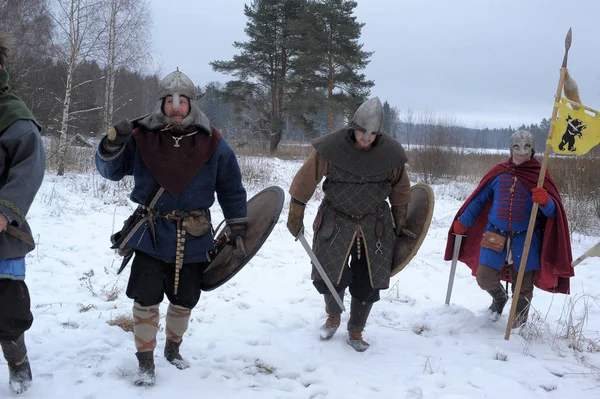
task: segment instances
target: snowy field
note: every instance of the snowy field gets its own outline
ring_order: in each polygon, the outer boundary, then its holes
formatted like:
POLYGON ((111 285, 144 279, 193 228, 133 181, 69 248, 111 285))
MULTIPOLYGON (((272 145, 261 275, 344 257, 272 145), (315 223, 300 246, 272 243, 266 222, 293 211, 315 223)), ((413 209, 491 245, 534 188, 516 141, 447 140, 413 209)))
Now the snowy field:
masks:
MULTIPOLYGON (((164 322, 167 300, 161 306, 161 327, 155 354, 157 381, 155 388, 136 388, 131 384, 137 367, 133 335, 106 322, 131 313, 132 302, 124 294, 130 268, 120 276, 115 275, 121 260, 109 247, 109 236, 134 209, 125 192, 95 174, 60 177, 49 173, 28 216, 38 243, 37 249, 28 256, 27 282, 31 292, 34 323, 26 338, 34 376, 34 386, 21 397, 41 399, 160 398, 340 398, 448 399, 471 398, 600 398, 600 258, 590 258, 577 267, 570 297, 535 291, 529 333, 513 334, 508 342, 504 338, 508 309, 498 323, 488 323, 485 312, 491 298, 479 288, 465 265, 459 263, 450 307, 444 305, 450 263, 443 260, 447 230, 458 207, 474 187, 467 185, 433 186, 437 201, 429 233, 415 259, 395 278, 374 307, 364 335, 371 346, 365 353, 358 353, 345 343, 345 313, 342 317, 342 326, 331 341, 320 342, 317 332, 325 317, 323 300, 310 283, 310 259, 286 229, 289 184, 300 162, 262 159, 263 167, 274 168, 270 181, 248 184, 249 197, 271 184, 281 186, 288 196, 280 220, 261 252, 231 281, 218 289, 203 294, 194 312, 182 346, 182 354, 192 363, 190 369, 179 371, 161 356, 165 341, 164 322), (570 324, 584 335, 566 340, 567 315, 573 318, 570 324)), ((572 242, 575 259, 600 239, 576 234, 572 242)), ((5 361, 0 359, 0 398, 11 398, 5 361)), ((313 198, 307 208, 305 225, 311 226, 319 201, 313 198)), ((217 204, 212 210, 215 225, 223 219, 217 204)))

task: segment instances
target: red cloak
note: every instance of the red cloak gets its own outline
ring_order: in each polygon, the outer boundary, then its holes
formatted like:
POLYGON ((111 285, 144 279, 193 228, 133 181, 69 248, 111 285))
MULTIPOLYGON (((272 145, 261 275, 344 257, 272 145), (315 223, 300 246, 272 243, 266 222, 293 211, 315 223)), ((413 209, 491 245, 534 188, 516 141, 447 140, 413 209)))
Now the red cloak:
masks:
MULTIPOLYGON (((574 277, 574 270, 572 266, 572 256, 567 216, 555 182, 547 170, 543 186, 554 201, 556 206, 556 214, 554 218, 546 218, 541 250, 540 269, 536 271, 534 285, 540 289, 553 293, 570 294, 570 277, 574 277)), ((528 191, 537 186, 541 165, 537 159, 534 158, 520 165, 513 165, 510 159, 493 167, 483 178, 476 189, 461 207, 453 220, 457 219, 482 188, 498 175, 505 172, 514 173, 528 191)), ((481 238, 488 221, 487 217, 493 200, 491 199, 483 208, 461 244, 458 260, 466 264, 471 269, 474 277, 479 264, 481 238)), ((455 237, 450 226, 444 260, 452 260, 455 237)))

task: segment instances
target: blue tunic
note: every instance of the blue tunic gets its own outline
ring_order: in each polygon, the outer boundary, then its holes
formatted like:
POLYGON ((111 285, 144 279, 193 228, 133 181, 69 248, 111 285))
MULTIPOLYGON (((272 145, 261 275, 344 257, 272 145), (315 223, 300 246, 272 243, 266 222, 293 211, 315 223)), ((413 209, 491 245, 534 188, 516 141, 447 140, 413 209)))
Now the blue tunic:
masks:
MULTIPOLYGON (((468 205, 459 219, 464 226, 471 227, 482 209, 489 200, 494 199, 488 215, 488 221, 485 231, 493 231, 506 237, 509 231, 517 234, 512 237, 512 254, 515 268, 518 272, 520 266, 529 219, 533 205, 531 194, 518 179, 514 180, 511 174, 504 173, 493 178, 477 195, 468 205)), ((550 198, 549 204, 543 206, 539 205, 539 209, 532 238, 529 254, 527 258, 526 271, 538 270, 540 266, 540 257, 543 232, 541 230, 543 213, 546 217, 554 217, 556 212, 554 201, 550 198)), ((507 247, 501 252, 497 252, 482 247, 480 253, 480 263, 500 270, 505 262, 507 247)))
POLYGON ((22 256, 21 258, 7 259, 0 259, 0 279, 23 280, 25 279, 25 275, 26 269, 25 264, 25 260, 22 256))
MULTIPOLYGON (((225 139, 221 138, 215 152, 198 173, 176 198, 165 191, 156 203, 155 210, 166 213, 173 211, 188 211, 200 209, 208 209, 213 205, 216 191, 218 201, 227 220, 242 219, 247 218, 247 205, 246 192, 243 186, 241 172, 235 154, 225 139)), ((131 135, 124 147, 112 155, 103 151, 103 143, 106 137, 100 142, 95 158, 98 171, 103 177, 117 182, 127 175, 134 175, 134 187, 129 198, 135 203, 144 204, 147 196, 151 195, 157 183, 144 163, 140 154, 136 147, 135 139, 131 135)), ((126 247, 142 251, 154 257, 170 263, 175 262, 176 246, 176 221, 161 218, 155 220, 156 240, 156 248, 154 248, 147 223, 139 229, 127 243, 126 247)), ((208 260, 208 252, 214 248, 212 231, 200 237, 196 237, 186 233, 184 256, 184 263, 203 262, 208 260)))

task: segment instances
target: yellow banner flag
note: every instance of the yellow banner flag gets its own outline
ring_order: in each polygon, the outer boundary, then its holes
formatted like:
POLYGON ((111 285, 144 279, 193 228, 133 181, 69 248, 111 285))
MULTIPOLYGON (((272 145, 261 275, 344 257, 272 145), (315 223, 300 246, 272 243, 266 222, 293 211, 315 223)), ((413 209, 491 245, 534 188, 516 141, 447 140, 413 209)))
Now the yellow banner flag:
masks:
POLYGON ((558 120, 551 122, 555 124, 553 138, 548 140, 548 144, 552 147, 554 152, 558 154, 573 155, 579 155, 587 153, 594 147, 600 143, 600 112, 591 109, 582 105, 579 109, 575 110, 568 106, 568 100, 563 97, 560 103, 555 104, 558 108, 558 120))

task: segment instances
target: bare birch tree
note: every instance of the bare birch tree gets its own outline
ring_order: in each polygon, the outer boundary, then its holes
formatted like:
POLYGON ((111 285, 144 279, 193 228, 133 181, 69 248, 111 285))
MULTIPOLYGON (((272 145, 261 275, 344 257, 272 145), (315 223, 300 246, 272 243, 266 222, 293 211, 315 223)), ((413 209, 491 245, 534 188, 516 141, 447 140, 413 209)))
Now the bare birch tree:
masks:
POLYGON ((64 64, 66 69, 65 86, 62 110, 58 155, 58 176, 64 175, 65 169, 67 150, 69 144, 68 135, 69 122, 75 114, 99 109, 99 108, 71 111, 73 91, 86 82, 74 84, 74 74, 77 68, 85 61, 96 56, 101 37, 106 27, 98 17, 105 2, 101 0, 55 0, 50 13, 57 29, 54 38, 54 44, 55 54, 59 62, 64 64))
MULTIPOLYGON (((103 44, 106 74, 102 125, 100 133, 104 133, 113 122, 115 110, 115 104, 119 99, 115 100, 115 81, 116 71, 120 68, 139 69, 149 57, 150 37, 149 33, 150 17, 150 8, 147 0, 108 0, 106 10, 106 24, 107 28, 103 37, 103 44)), ((122 106, 132 99, 123 97, 117 107, 122 106)))

